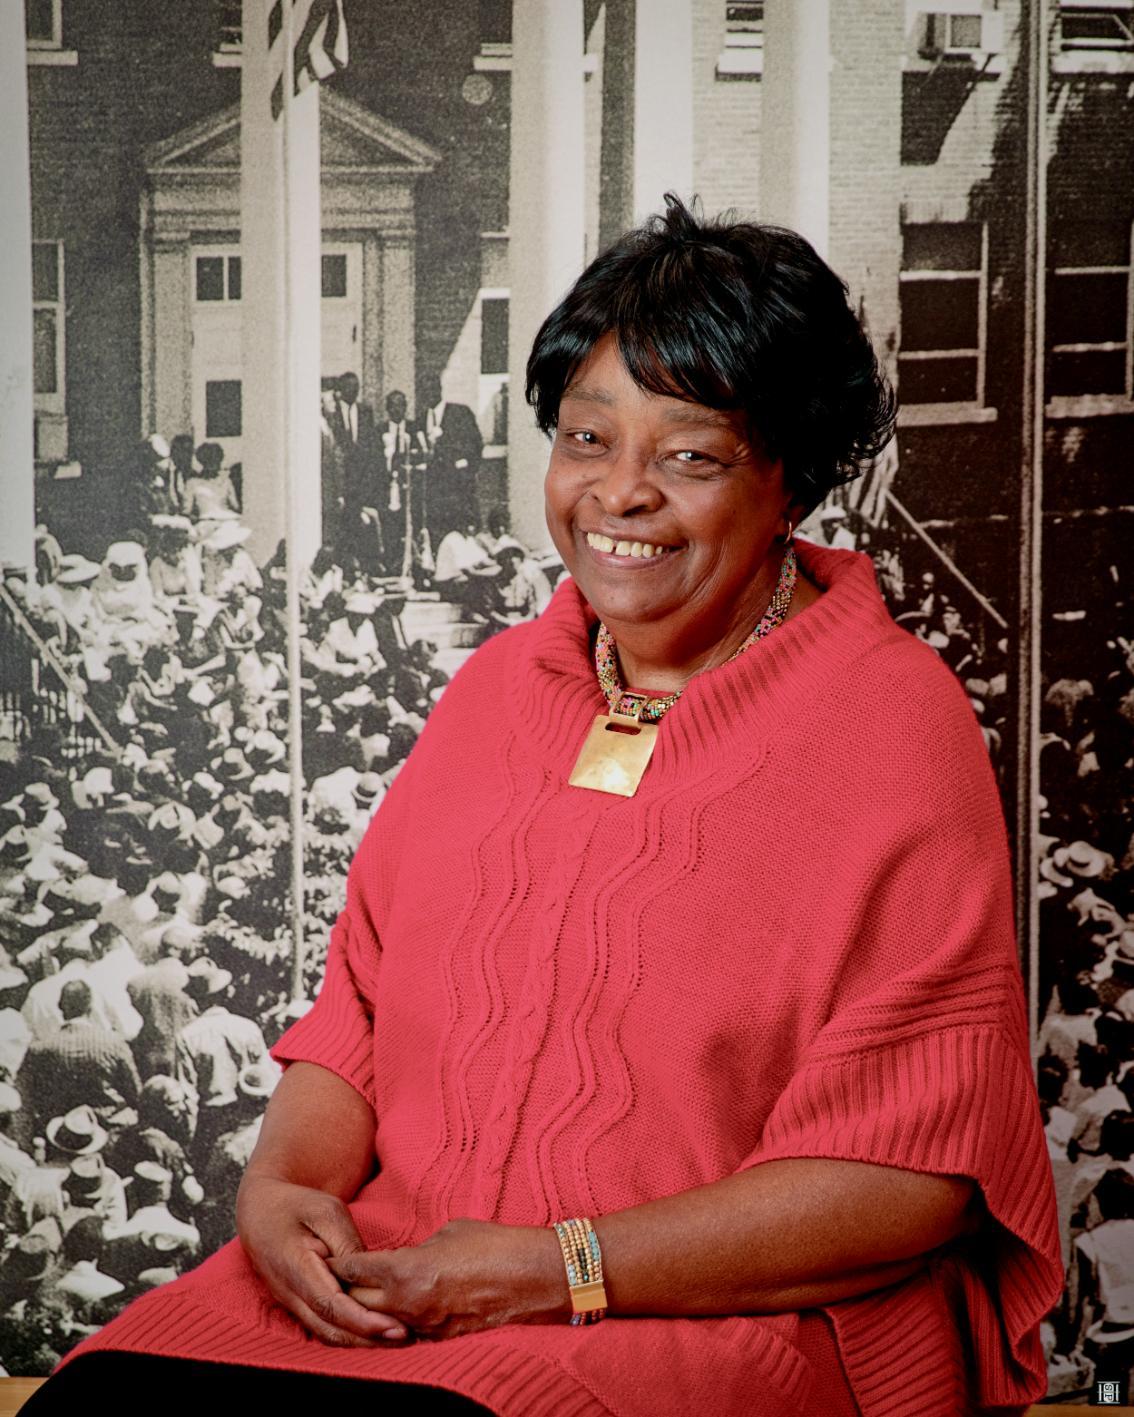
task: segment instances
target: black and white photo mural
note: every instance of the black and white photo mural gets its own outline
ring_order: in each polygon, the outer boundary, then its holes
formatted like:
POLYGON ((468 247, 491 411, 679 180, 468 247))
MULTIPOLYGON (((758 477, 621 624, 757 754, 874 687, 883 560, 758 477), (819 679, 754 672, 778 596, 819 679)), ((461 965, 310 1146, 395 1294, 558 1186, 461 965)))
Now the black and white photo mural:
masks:
POLYGON ((703 207, 800 229, 844 279, 901 399, 898 433, 884 454, 807 519, 802 536, 869 554, 897 622, 933 647, 965 686, 1000 784, 1017 873, 1020 950, 1068 1284, 1045 1326, 1051 1394, 1068 1401, 1134 1369, 1134 491, 1131 485, 1134 172, 1134 12, 1127 0, 820 0, 399 0, 342 0, 293 61, 305 83, 285 104, 260 0, 24 0, 4 13, 2 178, 9 205, 0 296, 5 388, 0 545, 0 1365, 8 1375, 39 1375, 136 1296, 187 1271, 234 1236, 233 1198, 280 1070, 268 1050, 317 993, 352 854, 451 678, 480 643, 545 608, 563 572, 543 522, 546 444, 523 397, 526 354, 538 324, 589 259, 675 192, 703 207))

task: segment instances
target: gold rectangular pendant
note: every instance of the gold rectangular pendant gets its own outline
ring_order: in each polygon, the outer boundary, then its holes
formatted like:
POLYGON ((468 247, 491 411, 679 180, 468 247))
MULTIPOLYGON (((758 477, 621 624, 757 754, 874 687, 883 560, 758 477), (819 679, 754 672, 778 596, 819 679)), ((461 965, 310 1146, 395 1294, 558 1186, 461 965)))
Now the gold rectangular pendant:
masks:
POLYGON ((658 724, 639 722, 624 714, 599 714, 595 718, 569 778, 570 785, 627 797, 635 795, 656 744, 658 724))

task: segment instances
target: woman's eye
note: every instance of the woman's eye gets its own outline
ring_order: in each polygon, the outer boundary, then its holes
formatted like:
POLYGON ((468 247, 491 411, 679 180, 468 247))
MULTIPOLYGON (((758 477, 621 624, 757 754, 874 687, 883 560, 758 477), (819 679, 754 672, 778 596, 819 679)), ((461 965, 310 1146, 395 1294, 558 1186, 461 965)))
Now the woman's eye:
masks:
POLYGON ((585 446, 597 446, 600 441, 597 434, 590 430, 577 430, 572 432, 568 435, 570 439, 585 446))

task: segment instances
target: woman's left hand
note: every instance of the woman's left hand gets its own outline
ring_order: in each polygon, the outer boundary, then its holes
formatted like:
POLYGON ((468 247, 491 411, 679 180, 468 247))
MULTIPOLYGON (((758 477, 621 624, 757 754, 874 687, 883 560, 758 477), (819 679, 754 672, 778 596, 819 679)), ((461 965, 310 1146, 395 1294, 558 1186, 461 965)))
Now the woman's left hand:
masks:
POLYGON ((508 1226, 472 1219, 453 1219, 419 1245, 387 1250, 375 1250, 326 1259, 327 1265, 355 1300, 367 1307, 396 1317, 419 1338, 448 1338, 506 1324, 568 1322, 571 1306, 561 1252, 554 1231, 548 1228, 508 1226))

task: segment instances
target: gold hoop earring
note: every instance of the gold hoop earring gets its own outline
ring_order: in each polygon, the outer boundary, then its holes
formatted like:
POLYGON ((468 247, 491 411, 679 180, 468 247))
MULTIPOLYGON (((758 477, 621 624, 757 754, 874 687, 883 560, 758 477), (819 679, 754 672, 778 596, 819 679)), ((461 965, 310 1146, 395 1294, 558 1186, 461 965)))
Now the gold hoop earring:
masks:
POLYGON ((789 519, 787 524, 788 528, 783 544, 786 546, 790 546, 793 542, 794 538, 794 525, 789 519))

